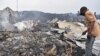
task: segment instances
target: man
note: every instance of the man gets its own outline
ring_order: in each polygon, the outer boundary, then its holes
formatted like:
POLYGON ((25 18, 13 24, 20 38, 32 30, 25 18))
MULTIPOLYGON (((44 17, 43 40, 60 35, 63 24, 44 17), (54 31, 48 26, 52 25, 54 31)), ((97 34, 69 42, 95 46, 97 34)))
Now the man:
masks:
POLYGON ((86 24, 87 30, 86 30, 81 34, 84 35, 87 33, 87 38, 86 45, 85 56, 92 56, 92 50, 93 44, 95 40, 95 38, 100 36, 100 29, 99 25, 96 21, 96 17, 95 16, 93 12, 92 14, 91 10, 90 12, 88 8, 87 10, 87 7, 81 7, 80 11, 80 15, 85 16, 85 20, 84 20, 86 24))

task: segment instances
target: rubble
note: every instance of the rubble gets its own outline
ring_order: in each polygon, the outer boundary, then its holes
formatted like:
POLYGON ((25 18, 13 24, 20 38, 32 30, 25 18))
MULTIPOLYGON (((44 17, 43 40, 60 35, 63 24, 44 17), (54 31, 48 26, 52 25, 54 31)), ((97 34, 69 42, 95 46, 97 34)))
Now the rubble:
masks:
MULTIPOLYGON (((56 56, 66 56, 74 54, 75 53, 71 51, 76 51, 78 50, 73 50, 76 48, 80 46, 76 46, 78 45, 72 43, 69 41, 65 40, 63 41, 59 39, 60 37, 60 35, 48 35, 44 33, 40 32, 33 32, 35 33, 30 32, 26 34, 24 31, 23 33, 22 32, 18 33, 7 33, 9 34, 13 34, 9 36, 9 37, 2 41, 0 41, 0 56, 28 56, 26 55, 31 56, 31 55, 38 56, 51 56, 49 55, 56 56)), ((83 52, 81 55, 84 54, 83 52)), ((76 54, 78 54, 77 51, 76 54)), ((81 48, 80 50, 82 50, 81 48)))
POLYGON ((3 31, 5 32, 0 32, 0 39, 3 39, 1 40, 3 41, 0 40, 0 56, 84 56, 85 52, 83 48, 82 49, 81 45, 78 45, 78 43, 81 43, 77 41, 76 43, 76 40, 74 38, 78 37, 73 35, 75 34, 72 34, 72 30, 74 29, 70 28, 70 30, 67 26, 67 28, 65 27, 64 29, 58 28, 54 28, 49 24, 45 23, 47 24, 40 23, 42 24, 38 24, 36 28, 33 29, 39 29, 35 31, 27 31, 13 32, 9 32, 3 31))

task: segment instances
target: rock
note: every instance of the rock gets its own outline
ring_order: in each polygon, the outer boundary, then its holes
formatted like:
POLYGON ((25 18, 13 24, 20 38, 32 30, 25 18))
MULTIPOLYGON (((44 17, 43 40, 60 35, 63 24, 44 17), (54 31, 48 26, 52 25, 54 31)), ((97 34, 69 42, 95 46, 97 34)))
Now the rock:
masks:
POLYGON ((85 25, 81 23, 77 22, 75 22, 75 24, 81 27, 85 27, 85 25))
POLYGON ((54 19, 49 23, 56 23, 58 20, 58 18, 56 18, 54 19))
POLYGON ((54 23, 53 22, 52 27, 57 28, 59 28, 58 23, 54 23))
POLYGON ((57 23, 59 28, 61 28, 66 29, 64 28, 69 26, 68 25, 66 21, 58 21, 57 23))

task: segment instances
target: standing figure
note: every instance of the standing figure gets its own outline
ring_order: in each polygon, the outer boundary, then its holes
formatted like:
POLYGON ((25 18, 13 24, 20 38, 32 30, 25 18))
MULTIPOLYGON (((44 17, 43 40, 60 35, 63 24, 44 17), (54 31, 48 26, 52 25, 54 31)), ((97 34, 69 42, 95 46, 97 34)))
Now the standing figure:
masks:
POLYGON ((95 39, 95 38, 100 36, 100 29, 99 25, 96 20, 96 18, 94 14, 95 13, 93 13, 86 7, 81 7, 80 10, 80 15, 84 16, 86 18, 84 19, 87 29, 88 30, 86 30, 81 34, 84 35, 87 33, 87 37, 86 44, 85 56, 92 56, 92 49, 95 39))

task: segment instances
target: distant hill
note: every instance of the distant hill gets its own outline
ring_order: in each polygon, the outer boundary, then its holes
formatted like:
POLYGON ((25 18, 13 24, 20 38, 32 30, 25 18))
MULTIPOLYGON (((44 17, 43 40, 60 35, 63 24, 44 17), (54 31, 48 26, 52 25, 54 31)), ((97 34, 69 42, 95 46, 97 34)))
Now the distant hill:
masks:
MULTIPOLYGON (((10 23, 14 23, 20 21, 27 20, 31 20, 29 19, 34 20, 40 20, 44 22, 50 20, 57 18, 60 20, 74 21, 83 21, 84 19, 82 18, 85 18, 77 14, 69 13, 62 14, 50 13, 46 13, 38 11, 22 11, 20 12, 14 11, 10 8, 8 7, 2 10, 0 10, 0 21, 5 20, 9 20, 10 23)), ((97 18, 100 18, 100 15, 97 15, 97 18)))
POLYGON ((19 12, 20 21, 21 20, 26 20, 31 19, 44 21, 51 20, 57 18, 60 20, 74 21, 83 21, 83 17, 76 14, 70 13, 63 14, 59 14, 47 13, 36 11, 22 11, 24 12, 19 12))

